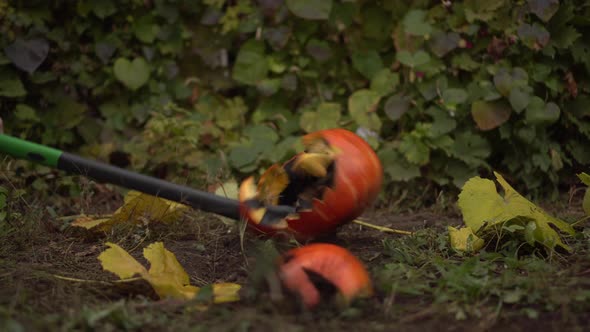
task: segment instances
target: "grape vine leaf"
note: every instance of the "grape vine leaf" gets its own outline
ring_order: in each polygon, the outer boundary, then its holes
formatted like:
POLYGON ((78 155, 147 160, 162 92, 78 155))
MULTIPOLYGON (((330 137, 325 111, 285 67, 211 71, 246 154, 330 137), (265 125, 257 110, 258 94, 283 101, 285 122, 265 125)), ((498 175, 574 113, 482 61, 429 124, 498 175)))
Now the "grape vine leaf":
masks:
POLYGON ((522 230, 514 232, 519 234, 530 244, 538 243, 553 251, 557 245, 569 252, 573 249, 564 243, 560 235, 552 226, 560 231, 569 235, 574 235, 575 231, 571 225, 559 219, 552 216, 514 190, 499 173, 494 172, 496 179, 504 191, 503 197, 497 192, 495 183, 491 180, 478 177, 473 177, 465 183, 459 196, 458 204, 463 216, 466 226, 472 229, 474 233, 480 235, 496 226, 500 226, 510 221, 514 224, 523 225, 522 230))

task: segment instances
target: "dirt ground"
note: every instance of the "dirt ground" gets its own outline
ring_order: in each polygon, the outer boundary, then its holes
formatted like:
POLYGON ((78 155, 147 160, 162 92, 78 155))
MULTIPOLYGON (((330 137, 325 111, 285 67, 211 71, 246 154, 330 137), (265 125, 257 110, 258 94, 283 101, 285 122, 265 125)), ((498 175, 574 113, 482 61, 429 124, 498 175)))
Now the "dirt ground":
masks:
MULTIPOLYGON (((112 212, 121 202, 117 195, 102 197, 98 195, 84 202, 67 202, 60 205, 57 215, 47 208, 48 201, 25 202, 17 204, 13 211, 23 214, 18 218, 12 217, 3 228, 0 238, 0 330, 13 331, 129 330, 134 331, 190 330, 217 331, 302 331, 306 330, 371 331, 580 331, 589 330, 590 314, 586 310, 576 311, 567 305, 548 310, 539 306, 537 317, 528 318, 519 306, 503 306, 501 310, 487 304, 473 303, 477 310, 463 318, 449 311, 449 301, 436 301, 430 296, 390 295, 378 287, 375 296, 344 310, 328 306, 310 312, 302 310, 294 298, 276 304, 269 300, 268 291, 257 272, 260 267, 258 251, 268 242, 247 232, 242 245, 238 229, 222 223, 216 216, 193 213, 184 220, 168 225, 120 226, 107 233, 97 234, 69 227, 62 217, 81 209, 112 212), (177 301, 160 300, 145 281, 117 283, 114 275, 102 269, 97 257, 104 249, 107 241, 118 243, 147 266, 141 250, 152 242, 163 241, 167 249, 173 252, 189 274, 193 285, 201 286, 217 282, 235 282, 244 285, 241 302, 213 306, 205 311, 196 311, 177 301)), ((323 240, 344 246, 364 262, 371 273, 378 272, 391 260, 384 252, 384 241, 406 236, 381 232, 354 224, 348 224, 340 229, 336 235, 323 240)), ((394 212, 383 209, 367 213, 363 218, 375 224, 405 230, 428 230, 443 233, 448 225, 462 224, 458 213, 430 209, 408 212, 394 212)), ((276 240, 272 243, 280 252, 294 246, 292 242, 276 240)), ((588 270, 581 269, 582 277, 590 278, 590 265, 588 270)), ((561 209, 561 214, 569 215, 573 211, 561 209)))

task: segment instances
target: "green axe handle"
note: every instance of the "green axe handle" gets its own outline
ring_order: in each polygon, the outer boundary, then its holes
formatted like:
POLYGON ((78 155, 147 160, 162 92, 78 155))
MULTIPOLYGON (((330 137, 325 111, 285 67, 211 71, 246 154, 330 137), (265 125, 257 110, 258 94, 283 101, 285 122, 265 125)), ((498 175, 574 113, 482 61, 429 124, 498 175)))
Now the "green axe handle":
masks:
MULTIPOLYGON (((130 171, 100 162, 88 159, 56 149, 6 135, 0 134, 0 153, 4 153, 15 158, 27 160, 74 174, 82 175, 99 181, 113 184, 188 205, 196 209, 217 214, 236 220, 241 218, 238 201, 176 184, 130 171)), ((295 212, 294 208, 290 206, 277 205, 267 207, 268 223, 272 224, 272 220, 280 219, 295 212)))

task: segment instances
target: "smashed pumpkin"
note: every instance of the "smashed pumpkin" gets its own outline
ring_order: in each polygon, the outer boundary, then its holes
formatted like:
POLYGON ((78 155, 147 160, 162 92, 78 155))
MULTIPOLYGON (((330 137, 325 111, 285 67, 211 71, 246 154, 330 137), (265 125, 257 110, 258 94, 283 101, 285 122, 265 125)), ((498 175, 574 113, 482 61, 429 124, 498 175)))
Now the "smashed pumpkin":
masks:
POLYGON ((283 231, 293 234, 300 239, 307 239, 334 232, 337 227, 356 218, 375 201, 381 187, 383 173, 381 163, 372 148, 361 138, 352 132, 342 129, 329 129, 312 133, 303 137, 303 143, 306 149, 281 165, 275 164, 267 170, 256 184, 253 176, 243 181, 239 189, 239 195, 241 214, 249 223, 252 228, 267 234, 283 231), (267 206, 292 206, 292 213, 282 214, 272 213, 267 206))
POLYGON ((315 243, 291 250, 282 256, 278 275, 284 287, 297 296, 307 308, 313 308, 322 302, 326 302, 327 297, 337 295, 341 305, 348 305, 353 299, 372 295, 372 286, 368 272, 362 263, 354 255, 344 248, 333 244, 321 243, 315 243))

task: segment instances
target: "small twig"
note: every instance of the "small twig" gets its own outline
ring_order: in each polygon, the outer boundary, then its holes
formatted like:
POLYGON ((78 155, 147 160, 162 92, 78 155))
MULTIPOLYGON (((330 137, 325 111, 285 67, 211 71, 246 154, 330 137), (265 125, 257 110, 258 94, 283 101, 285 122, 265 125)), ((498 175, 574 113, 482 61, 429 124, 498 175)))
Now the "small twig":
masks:
POLYGON ((571 224, 572 227, 576 226, 576 225, 585 221, 589 219, 590 219, 590 215, 589 215, 587 216, 586 216, 582 218, 571 224))
POLYGON ((426 308, 412 314, 407 315, 398 321, 401 323, 404 324, 412 323, 416 321, 425 319, 431 316, 436 313, 436 308, 433 306, 426 308))
POLYGON ((387 227, 381 226, 376 225, 362 221, 358 219, 353 220, 353 224, 354 223, 374 229, 382 232, 399 234, 404 235, 411 235, 414 233, 413 232, 402 230, 395 229, 387 227))
POLYGON ((123 283, 136 281, 144 279, 140 277, 121 279, 122 280, 109 281, 111 282, 96 280, 89 280, 70 277, 63 276, 54 274, 52 274, 52 276, 58 279, 69 281, 77 282, 90 283, 96 283, 110 285, 114 283, 123 283))
POLYGON ((85 214, 77 214, 79 215, 74 215, 58 217, 55 219, 66 222, 77 219, 82 217, 93 218, 91 219, 98 218, 110 218, 114 215, 112 214, 103 214, 105 215, 97 214, 93 214, 89 215, 85 214))

